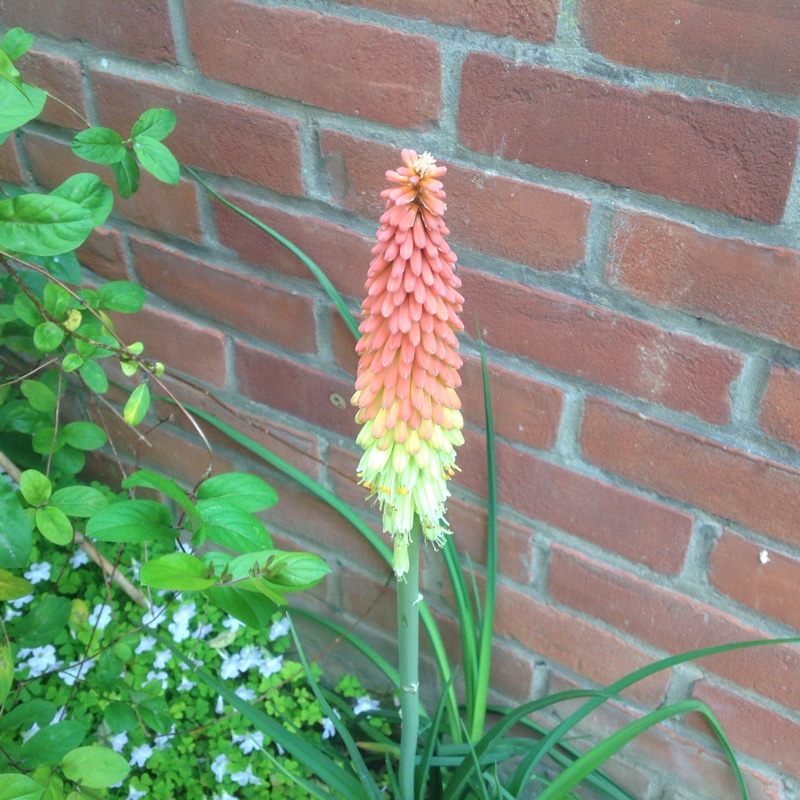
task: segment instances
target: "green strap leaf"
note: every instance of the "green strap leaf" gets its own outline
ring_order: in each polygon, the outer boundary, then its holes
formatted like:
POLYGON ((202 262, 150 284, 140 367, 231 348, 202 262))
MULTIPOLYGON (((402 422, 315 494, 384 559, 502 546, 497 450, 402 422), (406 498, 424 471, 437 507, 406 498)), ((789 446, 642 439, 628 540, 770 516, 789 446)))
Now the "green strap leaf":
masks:
POLYGON ((26 194, 0 201, 0 248, 7 250, 43 256, 62 254, 74 249, 84 242, 95 226, 93 214, 79 204, 54 195, 26 194))
POLYGON ((180 166, 177 160, 167 147, 156 139, 145 135, 139 135, 133 139, 133 145, 134 153, 143 167, 158 179, 166 183, 175 185, 180 182, 180 166))

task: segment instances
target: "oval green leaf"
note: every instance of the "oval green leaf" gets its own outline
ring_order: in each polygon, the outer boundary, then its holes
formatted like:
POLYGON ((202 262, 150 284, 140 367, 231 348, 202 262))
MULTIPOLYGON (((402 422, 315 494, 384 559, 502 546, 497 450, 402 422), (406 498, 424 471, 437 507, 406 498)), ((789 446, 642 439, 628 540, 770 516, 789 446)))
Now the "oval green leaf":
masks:
POLYGON ((25 775, 14 773, 9 773, 5 774, 0 774, 0 797, 4 800, 41 800, 44 794, 45 789, 32 779, 25 775))
POLYGON ((160 108, 151 108, 143 113, 134 125, 131 132, 131 139, 141 135, 145 135, 153 139, 160 141, 170 134, 175 127, 177 119, 175 113, 171 110, 160 108))
POLYGON ((273 506, 278 502, 278 493, 261 478, 247 473, 226 473, 212 477, 200 484, 197 494, 199 500, 209 500, 214 499, 223 501, 244 511, 252 512, 264 510, 273 506))
POLYGON ((29 581, 21 577, 15 575, 11 572, 5 569, 0 569, 0 601, 5 601, 17 599, 25 596, 32 592, 33 588, 29 581))
POLYGON ((87 360, 78 369, 79 374, 89 388, 93 391, 99 394, 105 393, 108 388, 108 380, 106 375, 103 370, 97 362, 93 360, 87 360))
POLYGON ((19 480, 20 491, 24 499, 32 506, 37 506, 42 505, 47 502, 51 495, 52 489, 51 481, 43 474, 36 470, 30 469, 22 472, 19 480))
POLYGON ((55 323, 50 321, 40 323, 34 330, 33 339, 34 344, 39 351, 43 353, 51 352, 59 347, 63 341, 65 336, 64 330, 55 323))
POLYGON ((78 722, 70 720, 66 720, 49 726, 35 733, 21 748, 22 765, 27 769, 34 769, 39 766, 54 766, 60 762, 62 758, 79 746, 86 736, 87 731, 85 726, 78 722))
POLYGON ((180 165, 175 157, 165 145, 150 136, 141 135, 134 138, 133 143, 134 153, 143 167, 158 179, 166 183, 175 185, 180 182, 180 165))
POLYGON ((0 647, 0 707, 3 707, 12 687, 14 672, 14 665, 11 650, 8 644, 3 643, 0 647))
POLYGON ((140 569, 140 580, 143 585, 156 589, 167 589, 175 591, 201 591, 211 587, 217 582, 217 578, 207 576, 207 566, 198 558, 186 553, 174 553, 148 561, 140 569))
POLYGON ((35 517, 36 526, 42 535, 49 541, 60 546, 64 546, 72 542, 73 536, 73 528, 67 516, 58 508, 51 506, 47 506, 37 510, 35 517))
POLYGON ((10 637, 19 647, 30 648, 42 646, 51 643, 66 628, 71 612, 71 603, 66 597, 49 595, 36 604, 33 609, 22 616, 14 619, 8 626, 10 633, 10 637))
POLYGON ((47 98, 47 92, 24 83, 22 85, 22 91, 11 83, 0 80, 0 133, 13 130, 25 124, 39 115, 43 109, 47 98))
POLYGON ((4 522, 0 526, 0 568, 7 569, 14 569, 24 567, 27 563, 32 547, 32 536, 31 525, 26 514, 23 510, 12 486, 5 480, 0 479, 0 519, 4 522))
POLYGON ((138 190, 139 184, 139 168, 135 159, 130 151, 125 150, 123 158, 118 162, 111 164, 111 169, 115 179, 118 192, 123 199, 127 199, 138 190))
POLYGON ((80 132, 73 138, 71 148, 77 156, 93 163, 106 164, 112 164, 121 160, 126 152, 121 136, 114 130, 103 127, 93 127, 80 132))
POLYGON ((113 207, 113 194, 110 188, 96 175, 89 173, 74 174, 58 187, 51 191, 51 195, 58 196, 76 203, 91 212, 96 226, 102 225, 108 217, 113 207))
POLYGON ((128 425, 134 427, 140 423, 144 418, 148 410, 150 403, 150 393, 147 383, 142 383, 133 390, 123 410, 123 418, 128 425))
POLYGON ((65 776, 70 780, 90 788, 100 789, 107 788, 123 780, 130 770, 129 766, 125 758, 118 753, 108 748, 99 746, 78 747, 64 756, 60 762, 65 776))
POLYGON ((71 446, 81 450, 95 450, 105 445, 107 441, 107 436, 104 430, 99 426, 93 423, 84 421, 77 421, 66 424, 63 429, 63 433, 64 441, 71 446))
POLYGON ((39 381, 31 380, 25 380, 20 385, 20 389, 22 393, 28 400, 30 404, 35 410, 43 412, 51 412, 56 408, 57 400, 56 395, 51 388, 39 381))
POLYGON ((47 283, 44 288, 44 292, 43 297, 45 310, 56 320, 62 321, 65 316, 71 300, 69 293, 62 287, 54 283, 47 283))
POLYGON ((60 489, 54 492, 50 498, 49 505, 58 508, 69 517, 84 518, 89 517, 108 506, 109 502, 107 496, 95 488, 86 486, 72 486, 60 489))
POLYGON ((198 502, 197 506, 204 523, 202 530, 205 538, 227 549, 233 550, 238 553, 248 553, 272 548, 272 539, 261 521, 250 513, 216 500, 198 502))
POLYGON ((84 242, 95 225, 92 213, 78 204, 68 200, 50 195, 26 194, 0 201, 0 245, 3 249, 36 255, 58 255, 74 249, 84 242))
POLYGON ((174 537, 175 532, 172 526, 172 515, 165 506, 155 501, 143 499, 136 499, 114 503, 101 510, 89 519, 86 531, 89 536, 103 541, 118 542, 131 542, 174 537))
POLYGON ((21 56, 30 49, 34 40, 34 36, 18 26, 8 30, 0 42, 0 49, 13 61, 21 56))
POLYGON ((146 298, 144 289, 137 284, 126 281, 111 281, 99 287, 97 293, 101 303, 100 307, 105 310, 127 313, 134 313, 139 311, 143 308, 146 298))

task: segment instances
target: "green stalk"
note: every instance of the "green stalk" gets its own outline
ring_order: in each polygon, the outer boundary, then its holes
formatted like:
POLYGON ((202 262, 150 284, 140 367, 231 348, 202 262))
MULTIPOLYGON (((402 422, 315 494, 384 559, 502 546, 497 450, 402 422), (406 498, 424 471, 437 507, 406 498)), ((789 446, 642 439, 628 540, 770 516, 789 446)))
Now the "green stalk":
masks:
POLYGON ((401 720, 401 734, 399 780, 401 792, 399 800, 414 800, 414 778, 420 714, 419 687, 419 562, 421 531, 419 521, 416 515, 408 548, 409 568, 404 580, 397 582, 398 629, 401 720))

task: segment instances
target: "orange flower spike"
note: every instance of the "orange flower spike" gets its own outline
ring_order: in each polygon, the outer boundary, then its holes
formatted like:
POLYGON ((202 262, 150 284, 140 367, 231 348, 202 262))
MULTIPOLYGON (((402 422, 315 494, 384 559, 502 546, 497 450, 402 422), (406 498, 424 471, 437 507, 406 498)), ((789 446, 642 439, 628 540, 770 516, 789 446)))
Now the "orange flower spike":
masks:
POLYGON ((363 426, 356 441, 365 449, 358 470, 361 483, 376 497, 382 511, 384 528, 394 539, 394 570, 400 579, 408 569, 407 551, 415 515, 419 518, 425 540, 441 547, 449 530, 445 517, 445 503, 449 495, 447 482, 455 470, 455 448, 463 443, 460 402, 455 390, 460 384, 456 333, 464 328, 458 316, 462 309, 461 281, 455 274, 456 257, 442 237, 449 232, 441 216, 446 209, 442 180, 447 168, 438 165, 429 154, 406 149, 400 154, 405 165, 385 174, 392 187, 380 193, 387 201, 368 274, 360 333, 358 374, 352 403, 359 408, 355 419, 363 426))

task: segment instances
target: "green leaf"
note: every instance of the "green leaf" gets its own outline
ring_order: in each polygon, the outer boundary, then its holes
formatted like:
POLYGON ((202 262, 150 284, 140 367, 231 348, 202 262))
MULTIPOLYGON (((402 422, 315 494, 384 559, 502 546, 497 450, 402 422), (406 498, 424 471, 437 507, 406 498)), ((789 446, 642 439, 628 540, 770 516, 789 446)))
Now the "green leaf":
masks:
POLYGON ((18 26, 8 30, 0 42, 0 49, 13 61, 17 59, 30 49, 34 40, 34 36, 18 26))
POLYGON ((0 479, 0 520, 4 521, 0 527, 0 568, 7 569, 14 569, 26 566, 32 547, 31 525, 11 485, 4 479, 0 479))
POLYGON ((4 800, 42 800, 45 789, 36 782, 27 776, 17 773, 9 773, 7 774, 0 774, 0 797, 4 800))
POLYGON ((26 194, 0 201, 0 245, 3 249, 38 255, 57 255, 74 249, 84 242, 94 227, 94 218, 91 212, 75 202, 51 195, 26 194))
POLYGON ((140 423, 144 418, 148 410, 150 403, 150 393, 147 383, 142 383, 134 389, 127 401, 123 410, 123 418, 128 425, 134 427, 140 423))
POLYGON ((190 521, 190 527, 193 532, 202 525, 202 519, 194 505, 186 493, 177 485, 173 479, 162 476, 148 470, 138 470, 123 481, 121 485, 124 489, 136 487, 145 487, 154 489, 175 501, 182 509, 190 521))
POLYGON ((68 720, 56 723, 36 732, 21 748, 22 765, 27 769, 33 769, 39 766, 55 766, 65 755, 79 746, 86 736, 87 730, 83 724, 75 721, 68 720))
POLYGON ((34 723, 43 728, 51 722, 57 711, 56 706, 52 703, 39 698, 16 705, 12 710, 6 710, 0 717, 0 732, 17 730, 23 726, 27 729, 34 723))
POLYGON ((148 561, 140 568, 140 580, 143 585, 156 589, 167 589, 175 591, 201 591, 214 585, 218 579, 214 577, 207 577, 208 569, 201 559, 186 553, 174 553, 148 561))
POLYGON ((42 314, 37 306, 30 297, 23 293, 19 293, 14 298, 13 305, 13 309, 17 317, 28 326, 36 328, 43 320, 42 314))
POLYGON ((197 508, 204 522, 202 529, 204 536, 222 547, 241 553, 245 553, 272 548, 272 539, 261 521, 251 514, 217 500, 198 501, 197 508))
POLYGON ((26 579, 17 576, 5 569, 0 569, 0 601, 5 601, 17 599, 25 596, 33 591, 32 585, 26 579))
POLYGON ((80 368, 84 363, 84 359, 76 353, 70 353, 63 358, 62 363, 62 369, 68 373, 80 368))
POLYGON ((68 283, 75 284, 79 284, 81 280, 81 266, 73 250, 65 253, 52 256, 33 256, 29 255, 30 260, 45 268, 51 275, 58 280, 68 283))
POLYGON ((81 158, 93 163, 106 164, 113 164, 122 160, 126 152, 121 136, 114 130, 103 127, 93 127, 77 133, 73 138, 71 147, 74 153, 81 158))
POLYGON ((99 287, 98 294, 102 309, 125 313, 134 313, 139 311, 143 308, 146 298, 145 292, 140 285, 125 281, 111 281, 99 287))
POLYGON ((13 683, 14 669, 13 657, 9 644, 3 643, 0 647, 0 707, 4 706, 11 689, 13 683))
POLYGON ((47 413, 54 411, 57 404, 57 397, 51 388, 40 381, 32 380, 25 380, 20 385, 20 392, 26 397, 30 404, 35 410, 47 413))
POLYGON ((4 51, 0 48, 0 79, 7 81, 17 88, 23 94, 23 86, 20 73, 13 64, 12 61, 4 51))
POLYGON ((88 210, 92 213, 95 226, 102 225, 108 217, 113 207, 113 194, 110 188, 96 175, 89 173, 78 173, 70 177, 58 187, 51 191, 51 195, 60 197, 73 202, 88 210))
POLYGON ((35 433, 32 440, 33 451, 46 456, 52 452, 56 452, 63 447, 63 441, 61 435, 57 433, 54 427, 50 426, 46 426, 38 429, 35 433))
POLYGON ((60 489, 54 492, 50 498, 49 505, 57 508, 70 517, 84 518, 89 517, 106 507, 109 503, 107 496, 95 488, 87 486, 72 486, 60 489))
POLYGON ((197 494, 199 500, 221 500, 227 504, 248 512, 253 512, 267 509, 275 505, 278 501, 277 492, 263 480, 257 476, 245 473, 226 473, 212 477, 200 484, 197 494))
POLYGON ((135 138, 141 135, 145 135, 156 140, 162 140, 171 133, 176 124, 176 114, 170 110, 161 108, 150 108, 142 114, 134 125, 131 132, 131 138, 135 138))
POLYGON ((73 528, 67 516, 58 508, 51 506, 47 506, 37 510, 35 517, 36 526, 42 535, 49 541, 60 546, 64 546, 72 542, 73 536, 73 528))
POLYGON ((47 502, 51 495, 52 489, 51 481, 42 473, 33 469, 22 471, 19 482, 21 494, 29 505, 34 506, 40 506, 47 502))
POLYGON ((112 732, 118 734, 127 731, 133 731, 138 725, 138 720, 135 712, 130 705, 119 701, 114 701, 107 706, 105 710, 105 720, 112 732))
POLYGON ((157 178, 166 183, 175 185, 180 182, 180 166, 177 160, 167 147, 157 140, 149 136, 139 135, 133 139, 133 145, 134 153, 143 167, 157 178))
POLYGON ((68 445, 63 445, 53 453, 52 462, 53 469, 58 473, 66 473, 70 475, 76 475, 84 468, 86 459, 84 452, 76 449, 68 445))
POLYGON ((79 450, 95 450, 105 445, 107 441, 107 436, 104 430, 93 422, 79 421, 69 423, 63 427, 63 436, 66 443, 79 450))
POLYGON ((275 551, 278 553, 270 565, 269 570, 266 576, 270 583, 277 585, 283 592, 307 589, 317 584, 323 577, 329 573, 330 569, 323 559, 314 554, 301 552, 285 552, 275 551))
POLYGON ((33 340, 35 347, 42 353, 51 352, 59 347, 63 341, 65 336, 65 331, 54 322, 46 321, 41 323, 34 329, 33 340))
POLYGON ((272 616, 278 605, 263 595, 259 594, 233 586, 213 587, 205 592, 211 603, 255 630, 264 630, 269 629, 272 623, 272 616))
POLYGON ((52 642, 67 626, 71 611, 71 604, 67 598, 60 596, 48 595, 31 610, 22 616, 13 619, 8 627, 11 634, 10 638, 21 647, 31 648, 45 645, 52 642))
POLYGON ((93 360, 86 360, 78 370, 79 374, 91 390, 99 394, 105 393, 108 388, 108 380, 106 375, 103 370, 97 362, 93 360))
POLYGON ((63 321, 72 299, 69 293, 62 287, 55 283, 49 282, 44 287, 43 297, 45 310, 56 320, 63 321))
POLYGON ((130 151, 125 149, 123 159, 110 165, 117 185, 117 190, 119 194, 123 199, 127 199, 138 190, 139 184, 139 168, 134 157, 130 151))
POLYGON ((22 83, 22 91, 11 83, 0 80, 0 133, 15 130, 38 116, 43 109, 47 98, 47 94, 44 90, 22 83))
POLYGON ((109 748, 97 746, 90 746, 77 748, 63 757, 61 763, 64 774, 68 779, 87 787, 100 789, 107 788, 123 780, 130 770, 129 766, 124 757, 109 748))
POLYGON ((156 539, 173 538, 175 534, 172 524, 172 513, 162 504, 151 500, 135 499, 112 504, 93 515, 87 524, 86 532, 89 536, 103 541, 118 542, 130 542, 156 539))

